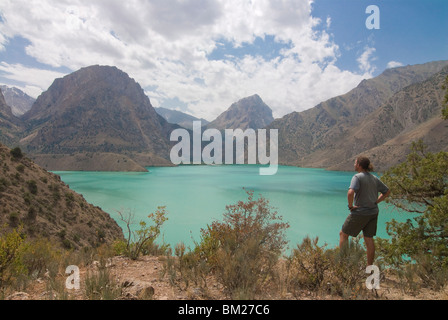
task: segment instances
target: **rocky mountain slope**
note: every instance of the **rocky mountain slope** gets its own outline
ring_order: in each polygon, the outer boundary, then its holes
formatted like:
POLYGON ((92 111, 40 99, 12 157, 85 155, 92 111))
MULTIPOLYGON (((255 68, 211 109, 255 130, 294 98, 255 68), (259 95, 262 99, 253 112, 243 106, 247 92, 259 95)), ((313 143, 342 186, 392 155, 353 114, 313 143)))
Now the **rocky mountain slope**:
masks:
POLYGON ((106 213, 99 208, 87 203, 83 197, 73 191, 61 181, 59 176, 48 172, 40 167, 17 151, 13 152, 0 143, 0 227, 15 228, 22 225, 24 233, 30 238, 46 237, 66 248, 80 249, 84 247, 94 247, 104 243, 111 243, 116 239, 123 239, 123 234, 121 229, 115 221, 106 213))
POLYGON ((327 158, 331 153, 335 166, 324 162, 325 166, 340 170, 352 167, 352 159, 348 160, 347 156, 355 156, 360 153, 369 155, 379 169, 385 169, 405 160, 413 141, 422 139, 430 152, 448 151, 448 121, 444 121, 441 117, 441 112, 445 91, 441 88, 448 74, 448 66, 441 71, 423 82, 411 85, 398 92, 377 110, 364 119, 355 127, 347 132, 341 141, 337 142, 322 154, 322 158, 327 158), (344 145, 352 148, 344 147, 344 145))
POLYGON ((185 113, 175 110, 168 109, 160 107, 159 108, 155 108, 156 112, 164 118, 168 122, 172 124, 176 124, 184 128, 191 130, 193 129, 193 122, 196 121, 201 121, 202 125, 206 125, 210 122, 204 119, 200 119, 185 113))
MULTIPOLYGON (((361 122, 370 119, 373 113, 377 110, 396 94, 410 85, 421 83, 442 70, 444 66, 448 65, 448 61, 439 61, 419 65, 396 68, 387 70, 378 77, 363 81, 354 89, 344 95, 333 98, 321 103, 314 108, 301 112, 294 112, 274 121, 267 129, 279 129, 279 161, 283 164, 310 167, 324 167, 333 166, 347 159, 351 160, 353 156, 366 150, 352 142, 345 142, 346 137, 355 130, 362 130, 361 122), (340 155, 332 154, 336 150, 340 155)), ((392 139, 395 133, 389 132, 390 136, 386 135, 388 139, 392 139)))
POLYGON ((31 97, 19 89, 14 87, 9 87, 1 84, 0 89, 4 96, 7 105, 11 107, 11 110, 14 115, 18 117, 30 110, 32 106, 35 101, 35 99, 31 97))
POLYGON ((274 121, 271 109, 263 101, 257 94, 249 97, 244 98, 233 104, 224 112, 213 121, 206 126, 208 128, 214 128, 219 130, 232 129, 240 129, 245 130, 249 128, 256 130, 267 126, 274 121))
POLYGON ((11 108, 7 104, 1 90, 0 91, 0 141, 11 145, 17 142, 20 133, 23 129, 23 125, 22 121, 15 116, 12 112, 11 108))
MULTIPOLYGON (((448 65, 448 61, 437 61, 423 64, 390 69, 375 78, 363 81, 355 88, 346 94, 327 100, 308 110, 289 114, 280 119, 273 120, 271 110, 258 95, 245 98, 235 103, 215 120, 202 128, 233 129, 279 129, 279 164, 342 169, 351 169, 354 156, 360 153, 369 153, 382 168, 395 164, 404 157, 412 139, 423 138, 434 149, 445 147, 445 125, 436 115, 441 104, 441 91, 440 86, 444 67, 448 65), (394 153, 390 150, 392 142, 394 153)), ((125 73, 114 67, 102 66, 91 66, 54 81, 51 87, 38 98, 31 109, 20 118, 16 117, 0 94, 0 141, 10 146, 20 145, 38 164, 50 170, 146 171, 145 166, 163 166, 172 165, 169 159, 170 149, 176 143, 168 141, 171 132, 180 126, 169 122, 156 112, 140 86, 125 73)), ((188 124, 181 124, 190 129, 188 124)))
POLYGON ((144 170, 143 166, 168 164, 170 146, 169 135, 174 126, 158 115, 140 86, 125 73, 114 67, 104 66, 91 66, 80 70, 60 79, 56 79, 49 89, 38 98, 29 112, 21 118, 28 126, 19 144, 42 165, 53 170, 52 160, 56 155, 65 159, 66 170, 77 170, 80 164, 85 163, 84 170, 94 170, 89 164, 91 158, 95 156, 99 162, 96 166, 108 171, 135 171, 136 158, 139 159, 140 170, 144 170))

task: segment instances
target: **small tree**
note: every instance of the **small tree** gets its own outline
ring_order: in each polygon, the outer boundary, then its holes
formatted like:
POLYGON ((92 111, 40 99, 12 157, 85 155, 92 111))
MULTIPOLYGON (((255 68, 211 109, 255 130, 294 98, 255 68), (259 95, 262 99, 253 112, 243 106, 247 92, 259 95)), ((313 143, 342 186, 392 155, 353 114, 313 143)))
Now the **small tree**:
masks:
POLYGON ((26 247, 24 240, 21 236, 22 227, 4 233, 2 232, 6 230, 6 225, 0 230, 3 234, 0 237, 0 289, 11 280, 11 278, 19 274, 25 273, 26 269, 22 262, 22 255, 26 247))
POLYGON ((410 262, 415 263, 416 272, 426 285, 440 288, 448 279, 448 152, 428 153, 424 144, 420 141, 412 145, 412 151, 405 162, 391 169, 384 174, 382 179, 392 190, 391 195, 387 201, 405 211, 415 214, 414 218, 402 223, 392 220, 387 227, 388 234, 392 237, 389 241, 381 240, 382 253, 386 261, 393 266, 400 268, 409 263, 404 257, 410 258, 410 262))
POLYGON ((260 290, 265 285, 267 280, 272 278, 274 267, 287 242, 284 232, 290 226, 286 223, 281 222, 282 218, 277 213, 269 204, 269 201, 262 197, 256 200, 250 190, 247 202, 240 201, 236 204, 227 206, 223 222, 214 222, 205 229, 201 229, 202 239, 196 250, 209 264, 232 298, 240 299, 253 298, 256 292, 260 290))
POLYGON ((10 151, 10 153, 13 157, 15 159, 19 159, 23 158, 23 154, 20 148, 18 147, 15 148, 10 151))
POLYGON ((145 221, 139 221, 140 229, 135 231, 131 229, 134 222, 134 214, 131 210, 126 213, 121 211, 117 211, 121 220, 126 224, 127 232, 127 239, 125 244, 124 253, 135 261, 140 255, 144 249, 144 248, 152 244, 160 234, 160 230, 164 222, 168 220, 166 216, 167 214, 164 207, 158 207, 155 213, 151 213, 148 217, 153 224, 149 226, 145 221))
POLYGON ((325 274, 330 267, 330 260, 327 255, 325 248, 318 245, 318 238, 312 239, 307 236, 303 239, 302 243, 297 245, 297 248, 293 250, 291 257, 288 259, 289 265, 292 275, 291 285, 293 292, 299 289, 305 289, 314 291, 318 291, 321 287, 325 279, 325 274))

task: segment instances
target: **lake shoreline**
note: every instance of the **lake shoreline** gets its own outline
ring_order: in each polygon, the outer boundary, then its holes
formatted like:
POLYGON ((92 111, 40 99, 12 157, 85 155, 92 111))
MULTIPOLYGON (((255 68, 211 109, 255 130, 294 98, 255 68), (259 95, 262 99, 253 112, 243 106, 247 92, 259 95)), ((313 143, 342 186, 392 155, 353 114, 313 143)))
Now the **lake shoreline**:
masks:
MULTIPOLYGON (((328 171, 320 168, 303 168, 288 166, 280 166, 276 176, 262 176, 258 174, 259 165, 183 165, 174 167, 148 167, 148 172, 54 172, 75 191, 83 195, 87 201, 103 209, 124 229, 117 216, 117 210, 131 210, 135 212, 137 221, 147 219, 148 214, 156 211, 158 206, 166 206, 169 219, 163 227, 160 240, 173 246, 182 241, 188 246, 193 246, 200 238, 200 229, 222 218, 227 206, 248 199, 245 190, 253 190, 255 198, 260 195, 267 199, 283 218, 283 222, 288 222, 291 226, 287 231, 287 238, 291 248, 308 236, 312 238, 319 237, 321 244, 326 243, 331 246, 337 245, 340 228, 348 213, 346 203, 346 195, 353 172, 328 171)), ((398 218, 396 214, 382 204, 379 224, 380 236, 385 237, 385 223, 392 218, 398 218)))

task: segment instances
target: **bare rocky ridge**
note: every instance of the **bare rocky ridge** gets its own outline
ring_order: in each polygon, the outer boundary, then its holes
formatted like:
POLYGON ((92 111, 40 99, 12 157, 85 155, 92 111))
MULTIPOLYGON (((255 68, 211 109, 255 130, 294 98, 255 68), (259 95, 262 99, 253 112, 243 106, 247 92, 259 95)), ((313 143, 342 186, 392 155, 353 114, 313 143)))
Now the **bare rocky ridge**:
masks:
POLYGON ((20 119, 17 118, 12 112, 11 108, 7 104, 1 90, 0 91, 0 139, 5 143, 11 144, 15 143, 18 139, 17 138, 20 133, 23 129, 23 125, 20 119))
POLYGON ((175 110, 168 109, 160 107, 161 108, 155 108, 157 113, 161 115, 164 118, 170 123, 179 125, 184 128, 191 130, 193 129, 193 122, 196 121, 201 121, 201 125, 206 125, 210 122, 204 119, 200 119, 179 111, 175 110))
POLYGON ((220 130, 231 129, 240 129, 245 130, 250 128, 255 130, 264 128, 274 121, 272 111, 269 106, 267 106, 257 94, 249 97, 244 98, 233 104, 227 110, 206 126, 208 128, 212 128, 220 130))
MULTIPOLYGON (((308 110, 301 112, 294 112, 272 122, 272 110, 256 95, 242 99, 234 104, 214 121, 202 128, 231 129, 279 129, 279 163, 285 165, 351 170, 353 158, 360 153, 370 154, 378 168, 383 169, 404 160, 412 141, 422 138, 431 150, 446 150, 446 128, 437 116, 440 111, 442 93, 441 86, 448 61, 437 61, 418 65, 389 69, 376 78, 362 81, 358 86, 346 94, 327 100, 308 110)), ((174 142, 169 141, 170 133, 179 126, 168 122, 156 112, 140 86, 125 73, 114 67, 102 66, 91 66, 54 81, 51 87, 38 98, 31 110, 20 118, 16 117, 0 94, 0 141, 11 147, 19 145, 40 165, 49 170, 145 171, 145 166, 172 166, 169 155, 174 142)))
MULTIPOLYGON (((439 75, 438 80, 434 79, 423 85, 419 85, 442 71, 444 67, 448 65, 448 61, 440 61, 420 65, 389 69, 376 78, 362 81, 356 88, 344 95, 336 97, 322 103, 311 109, 301 112, 294 112, 274 121, 267 129, 279 129, 279 163, 286 165, 293 165, 306 167, 337 168, 347 168, 346 162, 352 163, 355 155, 362 153, 402 134, 405 127, 399 128, 390 123, 387 130, 381 130, 387 125, 379 120, 381 124, 375 132, 370 131, 376 126, 366 127, 367 123, 371 123, 380 108, 386 108, 385 104, 391 99, 395 99, 396 103, 403 102, 402 109, 410 108, 404 113, 408 116, 406 131, 425 121, 431 120, 429 115, 436 115, 442 104, 439 98, 441 91, 440 77, 444 74, 439 75), (369 143, 360 143, 359 132, 374 137, 369 143), (413 85, 417 86, 412 90, 417 90, 412 97, 405 91, 413 85), (412 99, 417 99, 414 103, 408 104, 412 99), (338 163, 346 163, 337 167, 338 163), (418 116, 419 120, 413 118, 418 116)), ((383 158, 381 162, 393 165, 407 153, 403 153, 400 158, 392 157, 388 159, 383 158)), ((427 139, 430 144, 432 140, 427 139)))
POLYGON ((147 169, 135 161, 124 155, 112 153, 78 153, 71 155, 58 155, 46 154, 44 155, 40 154, 32 156, 32 159, 37 163, 42 163, 45 169, 55 171, 86 171, 87 168, 90 171, 100 171, 123 172, 147 172, 147 169))
POLYGON ((170 147, 169 134, 175 127, 158 115, 140 86, 126 74, 114 67, 104 66, 91 66, 80 70, 60 79, 56 79, 49 89, 38 98, 30 111, 21 118, 28 126, 19 144, 41 164, 52 169, 52 161, 43 161, 55 155, 59 158, 68 158, 62 162, 84 164, 81 170, 93 170, 99 167, 106 171, 134 171, 133 154, 148 154, 146 163, 137 168, 142 171, 143 165, 151 165, 150 159, 157 158, 161 164, 160 158, 168 160, 170 147), (89 158, 92 153, 108 155, 109 159, 102 159, 102 163, 91 167, 89 158), (130 160, 117 162, 124 156, 130 160), (114 160, 109 154, 117 155, 114 160))
POLYGON ((324 158, 331 154, 335 165, 323 164, 327 167, 338 170, 352 168, 352 161, 347 156, 356 156, 360 153, 368 155, 376 165, 377 169, 384 170, 406 160, 406 156, 410 150, 412 142, 422 139, 430 152, 448 151, 448 122, 441 119, 441 110, 445 93, 442 87, 445 79, 448 75, 448 67, 425 81, 411 85, 398 92, 377 110, 364 119, 354 128, 348 131, 342 140, 335 143, 332 147, 327 149, 323 157, 324 158), (351 151, 343 146, 352 146, 351 151), (345 154, 340 153, 345 150, 345 154))

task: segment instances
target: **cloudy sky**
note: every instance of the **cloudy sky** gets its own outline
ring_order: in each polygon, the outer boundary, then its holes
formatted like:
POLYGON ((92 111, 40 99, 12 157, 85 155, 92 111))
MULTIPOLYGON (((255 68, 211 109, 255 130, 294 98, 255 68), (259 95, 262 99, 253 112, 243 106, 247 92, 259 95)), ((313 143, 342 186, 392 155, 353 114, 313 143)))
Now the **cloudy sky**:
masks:
POLYGON ((378 75, 387 68, 448 59, 448 0, 167 0, 0 0, 0 83, 15 86, 36 97, 48 88, 55 79, 90 65, 114 65, 127 73, 143 87, 154 106, 177 109, 199 117, 212 120, 237 100, 257 93, 273 109, 275 117, 310 108, 322 101, 349 91, 363 79, 378 75), (366 22, 379 24, 379 29, 367 29, 366 22), (371 4, 377 6, 378 12, 366 10, 371 4))

